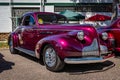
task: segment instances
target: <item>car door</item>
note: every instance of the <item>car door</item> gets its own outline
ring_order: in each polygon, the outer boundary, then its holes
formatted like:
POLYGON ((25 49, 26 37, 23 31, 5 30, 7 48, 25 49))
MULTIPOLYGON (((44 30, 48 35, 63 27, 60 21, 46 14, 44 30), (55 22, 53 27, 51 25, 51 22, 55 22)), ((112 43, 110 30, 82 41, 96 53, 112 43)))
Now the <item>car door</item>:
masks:
POLYGON ((31 15, 27 15, 26 17, 25 15, 22 25, 21 30, 21 34, 20 35, 23 41, 23 44, 22 42, 21 47, 29 50, 34 50, 34 45, 35 47, 34 42, 36 31, 35 21, 33 16, 31 15))

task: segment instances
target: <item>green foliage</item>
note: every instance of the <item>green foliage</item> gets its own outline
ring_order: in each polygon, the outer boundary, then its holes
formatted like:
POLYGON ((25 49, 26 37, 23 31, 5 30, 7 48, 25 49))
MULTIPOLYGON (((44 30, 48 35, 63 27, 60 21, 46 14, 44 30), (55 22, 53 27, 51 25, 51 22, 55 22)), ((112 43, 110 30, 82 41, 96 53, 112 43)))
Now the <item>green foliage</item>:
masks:
POLYGON ((7 42, 0 42, 0 48, 8 48, 8 46, 7 42))

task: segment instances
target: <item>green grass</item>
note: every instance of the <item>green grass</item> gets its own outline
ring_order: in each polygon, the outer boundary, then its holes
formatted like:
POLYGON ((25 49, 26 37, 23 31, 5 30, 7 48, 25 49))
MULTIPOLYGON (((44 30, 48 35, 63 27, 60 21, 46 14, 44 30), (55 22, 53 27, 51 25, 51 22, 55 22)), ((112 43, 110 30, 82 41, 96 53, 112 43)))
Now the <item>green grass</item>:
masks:
POLYGON ((5 40, 5 42, 1 41, 0 44, 0 48, 8 48, 8 44, 5 40))

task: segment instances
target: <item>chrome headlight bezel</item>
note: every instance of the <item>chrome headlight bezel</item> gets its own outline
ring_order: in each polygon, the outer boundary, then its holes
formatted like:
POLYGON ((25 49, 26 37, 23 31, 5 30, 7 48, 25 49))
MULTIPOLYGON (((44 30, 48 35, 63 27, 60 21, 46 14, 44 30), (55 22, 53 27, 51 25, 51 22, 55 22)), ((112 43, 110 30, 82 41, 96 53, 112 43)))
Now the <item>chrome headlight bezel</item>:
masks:
POLYGON ((103 32, 102 34, 102 38, 103 40, 107 40, 108 38, 108 33, 107 32, 103 32))
POLYGON ((84 33, 81 29, 77 34, 77 38, 80 40, 84 40, 84 33))

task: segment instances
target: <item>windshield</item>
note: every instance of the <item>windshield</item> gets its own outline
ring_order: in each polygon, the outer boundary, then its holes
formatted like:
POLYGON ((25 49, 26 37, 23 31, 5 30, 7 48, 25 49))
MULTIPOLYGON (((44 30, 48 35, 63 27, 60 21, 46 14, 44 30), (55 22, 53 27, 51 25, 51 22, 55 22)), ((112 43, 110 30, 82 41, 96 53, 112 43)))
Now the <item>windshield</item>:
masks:
POLYGON ((62 24, 67 22, 65 17, 63 16, 56 15, 52 14, 38 14, 38 23, 41 24, 62 24))

